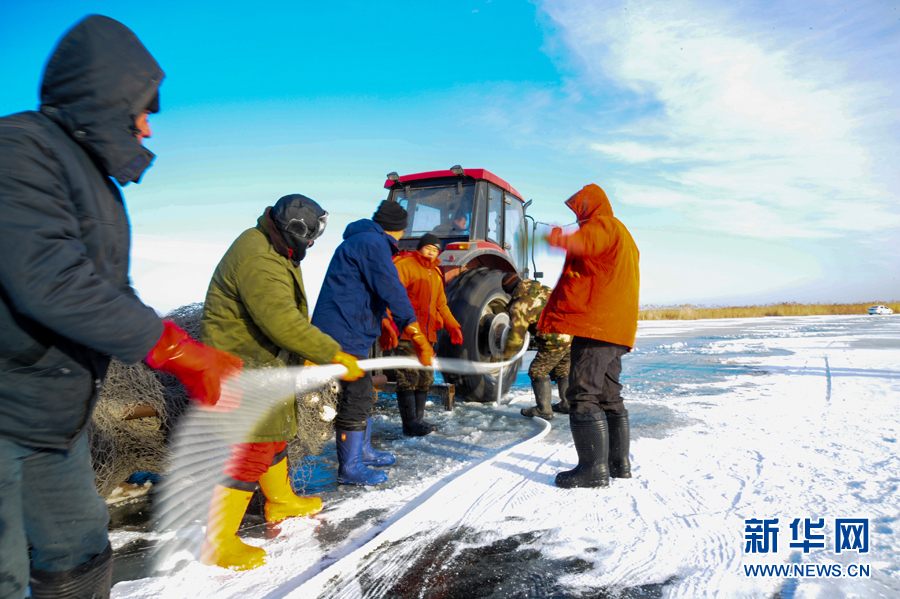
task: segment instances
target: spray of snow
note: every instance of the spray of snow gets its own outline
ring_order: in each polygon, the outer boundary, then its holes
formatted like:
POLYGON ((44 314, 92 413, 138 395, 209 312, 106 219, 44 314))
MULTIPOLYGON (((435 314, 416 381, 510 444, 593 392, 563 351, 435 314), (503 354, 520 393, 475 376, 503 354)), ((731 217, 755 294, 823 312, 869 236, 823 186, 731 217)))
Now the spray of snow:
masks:
MULTIPOLYGON (((155 509, 155 529, 169 533, 159 545, 155 558, 157 570, 164 572, 177 568, 179 563, 198 555, 203 536, 194 523, 205 519, 214 486, 221 478, 224 464, 229 457, 231 444, 248 442, 271 419, 270 415, 286 406, 292 410, 295 396, 304 395, 347 373, 347 369, 339 364, 311 368, 297 367, 251 370, 225 385, 218 403, 212 407, 196 407, 186 416, 171 440, 171 473, 160 487, 155 509)), ((433 358, 432 367, 425 367, 415 359, 407 357, 388 357, 358 361, 359 368, 368 371, 387 369, 433 369, 460 374, 488 374, 499 375, 523 356, 528 348, 528 335, 519 353, 508 361, 484 363, 448 358, 433 358)))

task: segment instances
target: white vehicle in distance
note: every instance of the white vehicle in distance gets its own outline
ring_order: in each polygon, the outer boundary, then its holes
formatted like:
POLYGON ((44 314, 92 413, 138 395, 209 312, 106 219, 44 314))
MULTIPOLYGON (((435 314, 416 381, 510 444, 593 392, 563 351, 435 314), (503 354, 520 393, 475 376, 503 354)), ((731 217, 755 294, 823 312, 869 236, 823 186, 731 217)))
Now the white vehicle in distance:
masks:
POLYGON ((869 315, 889 315, 893 314, 893 310, 883 305, 877 305, 869 308, 868 311, 869 315))

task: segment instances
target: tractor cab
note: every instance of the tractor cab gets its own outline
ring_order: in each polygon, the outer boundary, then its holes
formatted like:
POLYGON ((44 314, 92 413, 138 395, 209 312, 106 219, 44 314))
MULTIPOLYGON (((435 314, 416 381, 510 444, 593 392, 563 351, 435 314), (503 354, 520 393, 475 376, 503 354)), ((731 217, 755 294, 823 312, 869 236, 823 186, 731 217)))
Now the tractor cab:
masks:
POLYGON ((524 278, 528 276, 527 245, 527 230, 525 218, 525 205, 520 194, 507 182, 485 169, 464 169, 457 166, 445 171, 435 171, 402 176, 390 173, 384 187, 390 190, 388 199, 400 203, 409 213, 408 225, 400 244, 400 249, 413 250, 421 237, 429 232, 442 240, 441 267, 447 281, 464 270, 485 267, 504 272, 516 272, 524 278))
MULTIPOLYGON (((400 176, 395 172, 389 174, 384 186, 389 190, 388 200, 399 202, 409 213, 407 228, 399 243, 401 250, 414 250, 423 235, 430 233, 441 239, 440 268, 443 274, 448 307, 460 323, 464 337, 463 345, 453 345, 444 330, 438 333, 436 349, 437 356, 482 362, 503 362, 503 332, 508 328, 509 320, 506 310, 510 297, 502 289, 501 282, 506 273, 516 272, 522 279, 529 276, 527 253, 528 243, 525 209, 529 204, 509 183, 485 169, 465 169, 455 165, 452 169, 400 176)), ((444 373, 445 380, 455 385, 457 394, 468 401, 495 402, 508 391, 516 377, 520 360, 498 375, 464 375, 444 373)))

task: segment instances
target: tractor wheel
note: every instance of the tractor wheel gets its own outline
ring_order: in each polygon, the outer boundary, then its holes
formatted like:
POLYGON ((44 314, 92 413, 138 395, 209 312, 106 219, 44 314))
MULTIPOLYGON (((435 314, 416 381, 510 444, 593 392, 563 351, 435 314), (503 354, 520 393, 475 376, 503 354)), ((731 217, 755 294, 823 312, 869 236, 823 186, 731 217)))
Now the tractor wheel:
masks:
MULTIPOLYGON (((480 362, 501 362, 502 358, 492 355, 489 340, 490 326, 495 315, 504 314, 510 298, 502 289, 501 282, 504 272, 488 268, 478 268, 461 273, 447 284, 446 291, 448 306, 461 325, 465 343, 453 346, 446 331, 441 331, 437 340, 437 353, 438 357, 457 358, 480 362)), ((487 403, 498 400, 497 377, 489 374, 477 375, 463 375, 447 373, 443 375, 447 383, 456 385, 455 394, 465 400, 487 403)), ((504 370, 500 390, 506 394, 516 379, 521 359, 504 370)))

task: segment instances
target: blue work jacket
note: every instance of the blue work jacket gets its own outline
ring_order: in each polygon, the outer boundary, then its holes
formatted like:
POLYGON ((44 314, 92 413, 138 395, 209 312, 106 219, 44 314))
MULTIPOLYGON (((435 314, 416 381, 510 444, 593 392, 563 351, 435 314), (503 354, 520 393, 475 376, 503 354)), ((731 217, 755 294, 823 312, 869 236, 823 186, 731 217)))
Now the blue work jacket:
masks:
POLYGON ((381 322, 389 307, 395 322, 401 331, 416 320, 415 313, 391 257, 397 250, 397 242, 379 225, 368 218, 349 223, 343 234, 344 240, 335 252, 328 269, 313 313, 312 324, 339 343, 343 351, 355 356, 367 356, 370 348, 381 332, 381 322))

